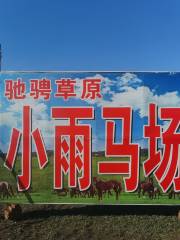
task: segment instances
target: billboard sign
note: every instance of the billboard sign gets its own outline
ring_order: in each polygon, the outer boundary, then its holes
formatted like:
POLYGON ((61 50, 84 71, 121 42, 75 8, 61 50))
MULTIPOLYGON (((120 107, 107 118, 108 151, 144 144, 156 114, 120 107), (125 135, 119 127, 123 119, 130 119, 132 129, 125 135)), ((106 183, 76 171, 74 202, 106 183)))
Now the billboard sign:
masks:
POLYGON ((180 136, 179 126, 180 118, 180 73, 175 72, 0 72, 0 202, 29 203, 60 203, 101 204, 180 204, 178 194, 180 190, 180 158, 179 154, 180 136))

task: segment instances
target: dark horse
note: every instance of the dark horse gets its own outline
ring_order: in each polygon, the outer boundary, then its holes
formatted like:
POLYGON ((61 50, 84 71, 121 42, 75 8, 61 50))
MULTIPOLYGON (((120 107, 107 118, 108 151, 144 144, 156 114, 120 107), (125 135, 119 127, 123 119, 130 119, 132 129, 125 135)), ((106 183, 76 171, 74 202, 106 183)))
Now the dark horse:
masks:
POLYGON ((122 187, 121 182, 119 182, 115 180, 110 180, 106 181, 98 180, 95 176, 93 179, 93 183, 94 183, 97 190, 98 198, 98 200, 102 200, 103 194, 104 193, 108 193, 108 198, 111 194, 112 196, 111 190, 113 190, 115 192, 116 196, 116 200, 118 200, 121 190, 122 192, 122 187))
POLYGON ((178 198, 180 198, 179 194, 180 194, 179 192, 175 192, 175 191, 172 187, 172 190, 171 188, 168 194, 169 199, 170 199, 174 198, 175 200, 176 196, 177 194, 178 198))
POLYGON ((14 196, 15 196, 14 193, 13 189, 11 185, 12 184, 7 183, 9 182, 3 181, 1 182, 0 183, 0 198, 3 198, 4 200, 5 196, 7 198, 14 196))
POLYGON ((150 198, 153 198, 154 194, 154 187, 153 180, 152 178, 148 178, 148 181, 143 181, 139 182, 137 192, 138 190, 138 195, 140 198, 142 192, 143 197, 144 196, 146 192, 147 192, 150 198))

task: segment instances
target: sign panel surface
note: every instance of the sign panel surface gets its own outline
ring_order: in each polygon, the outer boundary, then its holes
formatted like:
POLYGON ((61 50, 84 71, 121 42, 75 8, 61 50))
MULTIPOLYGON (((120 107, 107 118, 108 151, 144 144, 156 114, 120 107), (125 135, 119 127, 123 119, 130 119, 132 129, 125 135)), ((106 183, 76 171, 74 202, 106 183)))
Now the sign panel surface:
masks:
POLYGON ((179 204, 180 180, 180 159, 179 155, 180 133, 179 129, 180 115, 180 73, 175 72, 0 72, 0 202, 31 203, 60 203, 101 204, 179 204))

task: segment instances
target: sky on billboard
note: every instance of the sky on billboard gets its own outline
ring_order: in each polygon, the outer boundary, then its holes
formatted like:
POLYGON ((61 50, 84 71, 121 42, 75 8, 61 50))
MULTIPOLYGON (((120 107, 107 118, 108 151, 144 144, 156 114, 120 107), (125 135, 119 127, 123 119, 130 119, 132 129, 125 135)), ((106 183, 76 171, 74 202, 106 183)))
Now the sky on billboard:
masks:
MULTIPOLYGON (((47 149, 54 149, 54 127, 57 125, 66 125, 68 120, 55 120, 51 119, 51 107, 72 106, 76 107, 81 106, 93 106, 95 109, 95 120, 79 120, 80 124, 90 123, 92 127, 92 151, 97 151, 104 150, 105 146, 105 120, 101 118, 102 107, 106 106, 107 107, 131 106, 133 110, 132 139, 133 143, 139 143, 142 148, 147 148, 147 141, 143 137, 143 125, 147 124, 148 110, 148 103, 156 103, 158 107, 180 107, 180 101, 179 84, 180 73, 168 72, 133 72, 87 72, 75 73, 61 72, 52 73, 45 73, 2 73, 0 76, 0 94, 1 98, 0 111, 0 144, 4 152, 7 152, 12 127, 22 129, 22 109, 23 105, 30 105, 32 108, 32 129, 37 127, 41 130, 47 149), (15 79, 20 76, 25 83, 29 86, 29 80, 34 78, 38 79, 45 78, 50 79, 52 83, 52 94, 49 101, 45 101, 41 98, 35 101, 27 91, 27 97, 23 100, 8 100, 4 95, 4 79, 15 79), (88 99, 84 100, 80 100, 81 88, 81 82, 88 77, 101 79, 101 90, 102 98, 97 98, 93 100, 88 99), (65 101, 63 98, 55 98, 53 94, 55 93, 56 89, 55 80, 62 78, 68 78, 75 79, 77 83, 76 90, 77 96, 69 99, 65 101)), ((116 120, 116 141, 121 142, 121 121, 116 120)), ((168 126, 168 122, 163 122, 159 120, 164 129, 168 126)))

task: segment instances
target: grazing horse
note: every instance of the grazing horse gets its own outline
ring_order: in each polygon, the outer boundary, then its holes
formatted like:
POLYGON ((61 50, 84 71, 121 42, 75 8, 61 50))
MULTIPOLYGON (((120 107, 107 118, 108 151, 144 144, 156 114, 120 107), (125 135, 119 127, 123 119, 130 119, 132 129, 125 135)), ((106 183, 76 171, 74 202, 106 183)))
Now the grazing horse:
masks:
POLYGON ((177 194, 178 198, 180 198, 179 194, 180 194, 179 192, 175 192, 174 189, 171 189, 169 193, 168 194, 169 199, 170 199, 174 198, 175 200, 177 194))
POLYGON ((55 193, 56 192, 58 196, 67 196, 69 190, 67 188, 64 188, 60 189, 55 189, 55 193))
POLYGON ((111 180, 111 182, 114 186, 113 185, 113 189, 116 195, 116 200, 118 200, 119 196, 122 191, 122 186, 121 182, 119 182, 115 180, 111 180))
POLYGON ((148 193, 150 198, 153 198, 154 192, 154 188, 153 179, 151 178, 149 178, 147 182, 145 181, 143 181, 139 182, 137 192, 138 190, 138 194, 139 198, 141 195, 141 191, 143 196, 144 196, 146 192, 148 193))
POLYGON ((96 195, 96 190, 94 185, 92 183, 89 188, 85 190, 81 191, 79 188, 80 187, 71 188, 69 192, 70 194, 71 199, 73 197, 82 197, 87 198, 85 197, 92 198, 96 195))
POLYGON ((86 190, 82 191, 82 196, 86 198, 86 196, 89 198, 93 198, 96 194, 96 190, 94 185, 92 183, 89 188, 86 190))
POLYGON ((155 186, 153 191, 153 189, 151 189, 147 191, 150 199, 159 199, 159 198, 161 195, 160 189, 156 187, 155 186))
POLYGON ((11 196, 5 184, 3 183, 5 182, 1 182, 0 185, 0 199, 3 198, 4 200, 5 196, 7 198, 11 196))
POLYGON ((71 199, 73 197, 79 197, 83 194, 82 193, 78 187, 74 187, 76 188, 71 188, 69 191, 71 199))
POLYGON ((11 184, 7 183, 9 182, 4 181, 2 182, 0 182, 0 198, 3 197, 3 200, 6 196, 7 198, 10 197, 14 196, 14 192, 12 187, 11 184))
POLYGON ((154 187, 154 197, 155 199, 158 198, 158 200, 161 195, 160 189, 158 187, 154 187))
POLYGON ((97 190, 98 196, 98 200, 102 200, 103 194, 104 193, 108 193, 108 198, 110 194, 111 195, 112 195, 111 190, 115 190, 114 191, 116 194, 116 200, 118 200, 119 195, 122 190, 122 187, 121 183, 115 180, 111 180, 105 181, 99 180, 95 177, 94 176, 93 181, 97 190))
POLYGON ((96 190, 94 185, 92 183, 87 191, 88 191, 88 197, 92 197, 93 198, 96 194, 96 190))

